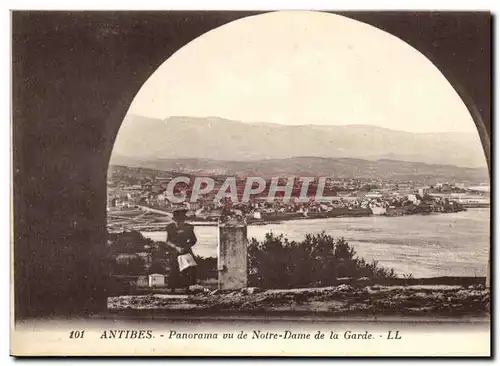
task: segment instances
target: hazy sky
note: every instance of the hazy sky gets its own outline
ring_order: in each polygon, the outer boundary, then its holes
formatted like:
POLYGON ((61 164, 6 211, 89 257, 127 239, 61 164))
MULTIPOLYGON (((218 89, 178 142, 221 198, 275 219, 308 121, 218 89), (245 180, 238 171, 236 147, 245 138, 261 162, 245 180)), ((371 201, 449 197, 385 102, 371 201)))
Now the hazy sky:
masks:
POLYGON ((142 87, 131 106, 129 113, 162 119, 171 116, 215 116, 249 122, 269 122, 292 125, 307 124, 336 125, 363 124, 413 132, 476 131, 472 118, 457 93, 435 66, 420 53, 401 40, 371 26, 340 16, 316 12, 288 11, 254 16, 235 21, 207 33, 188 44, 161 65, 142 87))

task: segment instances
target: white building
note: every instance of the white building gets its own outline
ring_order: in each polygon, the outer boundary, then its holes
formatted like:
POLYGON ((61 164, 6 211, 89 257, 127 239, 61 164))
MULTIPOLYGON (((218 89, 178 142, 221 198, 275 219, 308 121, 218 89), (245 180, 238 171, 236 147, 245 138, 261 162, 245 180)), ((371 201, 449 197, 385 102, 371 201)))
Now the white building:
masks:
POLYGON ((415 204, 419 201, 418 200, 415 194, 409 194, 407 197, 409 201, 410 201, 415 204))
POLYGON ((420 197, 423 197, 427 195, 429 191, 429 188, 427 187, 422 187, 418 189, 418 193, 420 197))
POLYGON ((149 277, 149 287, 164 287, 165 285, 165 276, 161 274, 150 274, 149 277))

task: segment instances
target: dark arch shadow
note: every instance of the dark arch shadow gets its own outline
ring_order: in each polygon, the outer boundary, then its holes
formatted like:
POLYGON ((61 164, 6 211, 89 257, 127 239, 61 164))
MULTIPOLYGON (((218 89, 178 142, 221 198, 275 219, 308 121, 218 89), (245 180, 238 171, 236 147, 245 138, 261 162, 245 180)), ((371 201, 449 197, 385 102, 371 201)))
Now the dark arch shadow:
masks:
POLYGON ((489 171, 491 176, 491 82, 491 41, 492 19, 491 14, 484 12, 449 12, 445 18, 438 12, 406 12, 403 20, 398 12, 383 12, 375 14, 364 12, 341 12, 340 14, 367 23, 387 32, 401 39, 420 52, 435 65, 453 87, 469 110, 478 131, 485 155, 489 171), (471 57, 470 51, 476 55, 471 57), (474 83, 471 78, 476 78, 474 83))
MULTIPOLYGON (((13 162, 14 284, 16 317, 89 313, 106 309, 106 278, 100 258, 106 241, 106 175, 115 137, 134 97, 149 76, 178 49, 209 30, 243 17, 260 12, 14 12, 12 17, 13 105, 13 162)), ((432 60, 458 92, 471 112, 481 137, 487 161, 490 167, 491 106, 490 95, 490 45, 491 17, 489 13, 389 13, 360 12, 340 14, 365 22, 399 37, 432 60)))

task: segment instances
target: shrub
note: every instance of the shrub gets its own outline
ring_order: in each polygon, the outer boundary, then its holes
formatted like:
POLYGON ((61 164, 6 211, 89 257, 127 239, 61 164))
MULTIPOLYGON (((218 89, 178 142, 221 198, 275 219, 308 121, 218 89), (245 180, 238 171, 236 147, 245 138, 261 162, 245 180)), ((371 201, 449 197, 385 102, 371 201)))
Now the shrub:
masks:
POLYGON ((144 251, 145 245, 150 245, 155 242, 150 239, 144 237, 140 232, 136 231, 128 231, 130 232, 116 233, 108 233, 108 247, 110 255, 122 254, 124 253, 131 254, 139 252, 144 251))
POLYGON ((145 264, 142 258, 134 256, 125 261, 115 261, 113 270, 113 274, 118 275, 142 275, 145 271, 145 264))
POLYGON ((210 278, 218 279, 217 262, 217 258, 213 257, 209 257, 205 258, 206 257, 194 256, 197 263, 197 268, 196 270, 197 278, 201 280, 212 279, 210 278))
MULTIPOLYGON (((169 255, 158 255, 155 248, 164 246, 164 242, 154 241, 143 236, 140 232, 134 231, 119 233, 109 233, 108 240, 108 256, 107 261, 109 265, 109 273, 115 275, 144 275, 152 273, 169 273, 172 259, 169 255), (135 254, 146 251, 152 254, 152 261, 147 269, 144 260, 135 254)), ((202 280, 218 277, 217 268, 217 258, 213 257, 204 258, 199 256, 194 256, 197 263, 197 277, 202 280)))
MULTIPOLYGON (((343 238, 335 238, 323 232, 315 235, 307 234, 302 242, 291 241, 282 234, 267 233, 264 240, 260 242, 253 238, 249 241, 248 250, 248 263, 249 285, 266 288, 283 288, 313 286, 326 286, 334 284, 338 278, 346 277, 357 278, 365 277, 383 279, 396 277, 394 269, 381 267, 377 261, 367 262, 362 258, 357 257, 354 248, 343 238)), ((145 238, 137 232, 110 235, 109 247, 111 256, 111 271, 115 274, 137 275, 156 272, 165 273, 169 271, 169 258, 162 258, 160 262, 154 260, 149 269, 145 270, 143 260, 133 254, 144 251, 146 245, 150 246, 156 244, 151 240, 145 238), (127 262, 121 262, 118 257, 121 253, 131 255, 127 262)), ((196 256, 197 265, 197 277, 201 280, 218 277, 217 264, 217 258, 212 257, 206 258, 196 256)))
POLYGON ((249 261, 249 285, 267 288, 278 288, 312 286, 327 286, 335 283, 338 278, 345 277, 358 278, 362 277, 377 278, 396 278, 395 270, 379 267, 377 260, 368 263, 363 259, 357 257, 354 248, 350 246, 344 238, 335 239, 324 232, 315 235, 307 234, 302 242, 290 241, 282 234, 278 235, 271 233, 266 234, 264 241, 260 242, 254 238, 250 240, 248 249, 249 261))

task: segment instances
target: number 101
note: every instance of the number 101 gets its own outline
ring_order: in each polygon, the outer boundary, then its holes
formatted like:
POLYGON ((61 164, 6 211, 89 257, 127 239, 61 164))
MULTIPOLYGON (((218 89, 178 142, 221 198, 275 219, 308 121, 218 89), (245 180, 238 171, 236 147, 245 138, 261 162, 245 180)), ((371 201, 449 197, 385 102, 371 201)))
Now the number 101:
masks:
POLYGON ((84 331, 71 331, 69 337, 70 339, 74 339, 83 338, 84 334, 84 331))

